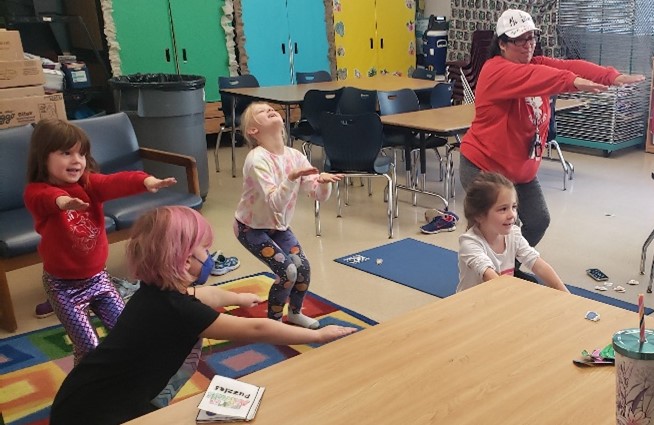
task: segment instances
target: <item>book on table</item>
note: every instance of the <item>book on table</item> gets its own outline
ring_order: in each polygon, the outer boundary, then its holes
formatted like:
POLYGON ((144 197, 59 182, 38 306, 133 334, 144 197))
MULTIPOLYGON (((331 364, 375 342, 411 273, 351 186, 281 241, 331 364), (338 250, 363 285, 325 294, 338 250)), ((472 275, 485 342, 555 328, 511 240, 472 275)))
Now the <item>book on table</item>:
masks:
POLYGON ((227 421, 249 421, 253 419, 260 404, 263 393, 266 388, 257 386, 222 376, 215 375, 212 379, 203 397, 198 406, 199 412, 196 418, 196 423, 205 423, 227 421))

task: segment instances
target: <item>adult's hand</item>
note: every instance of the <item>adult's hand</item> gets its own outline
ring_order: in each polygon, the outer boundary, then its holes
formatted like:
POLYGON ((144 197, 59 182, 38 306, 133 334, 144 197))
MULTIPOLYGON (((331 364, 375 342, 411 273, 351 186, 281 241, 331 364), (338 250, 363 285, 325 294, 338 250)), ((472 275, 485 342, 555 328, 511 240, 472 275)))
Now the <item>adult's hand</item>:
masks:
POLYGON ((617 86, 621 86, 627 84, 639 83, 645 80, 645 76, 640 74, 629 75, 627 74, 621 74, 614 80, 613 85, 617 86))
POLYGON ((588 92, 595 93, 603 92, 608 90, 608 86, 596 83, 592 81, 579 77, 574 80, 575 87, 580 91, 584 91, 588 92))

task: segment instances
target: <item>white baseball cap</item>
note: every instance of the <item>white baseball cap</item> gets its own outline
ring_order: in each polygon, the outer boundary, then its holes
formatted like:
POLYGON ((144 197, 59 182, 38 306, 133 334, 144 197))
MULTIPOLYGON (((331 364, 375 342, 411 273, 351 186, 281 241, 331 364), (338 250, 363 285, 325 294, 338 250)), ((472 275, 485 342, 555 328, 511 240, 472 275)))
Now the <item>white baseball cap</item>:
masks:
POLYGON ((535 27, 532 17, 526 12, 515 9, 508 9, 502 13, 497 22, 496 31, 497 36, 500 36, 505 33, 510 38, 516 38, 529 31, 540 31, 540 29, 535 27))

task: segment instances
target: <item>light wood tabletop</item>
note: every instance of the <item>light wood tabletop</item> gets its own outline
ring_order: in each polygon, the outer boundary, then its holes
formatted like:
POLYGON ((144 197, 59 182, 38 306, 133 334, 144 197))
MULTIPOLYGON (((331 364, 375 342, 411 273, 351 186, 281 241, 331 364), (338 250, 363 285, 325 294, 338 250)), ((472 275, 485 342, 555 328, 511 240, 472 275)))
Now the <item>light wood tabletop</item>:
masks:
MULTIPOLYGON (((615 367, 580 368, 571 362, 585 349, 602 348, 611 342, 613 332, 638 325, 637 314, 594 301, 509 277, 502 277, 417 309, 404 315, 241 378, 245 382, 267 387, 254 425, 402 424, 420 425, 425 424, 615 424, 615 367), (596 323, 583 318, 588 309, 598 312, 602 318, 596 323)), ((194 424, 200 394, 133 421, 133 425, 194 424)))
POLYGON ((249 88, 220 89, 221 92, 254 99, 288 105, 299 104, 304 98, 305 93, 310 90, 333 90, 348 86, 369 90, 386 91, 397 90, 407 88, 415 90, 420 89, 429 89, 440 83, 436 81, 427 80, 387 75, 379 75, 374 77, 304 84, 298 84, 279 86, 273 86, 249 88))

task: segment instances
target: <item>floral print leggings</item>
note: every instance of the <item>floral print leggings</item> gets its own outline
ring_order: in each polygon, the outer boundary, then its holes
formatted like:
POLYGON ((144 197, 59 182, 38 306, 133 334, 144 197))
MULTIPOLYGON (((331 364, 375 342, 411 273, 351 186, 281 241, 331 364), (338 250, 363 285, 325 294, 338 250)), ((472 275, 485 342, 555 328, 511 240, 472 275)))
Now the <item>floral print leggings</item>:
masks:
POLYGON ((268 301, 268 317, 277 320, 281 320, 285 303, 289 299, 289 309, 294 313, 300 313, 304 298, 310 284, 310 265, 297 239, 290 228, 284 231, 265 229, 253 229, 235 219, 234 228, 234 233, 241 244, 270 268, 277 277, 270 290, 268 301))

